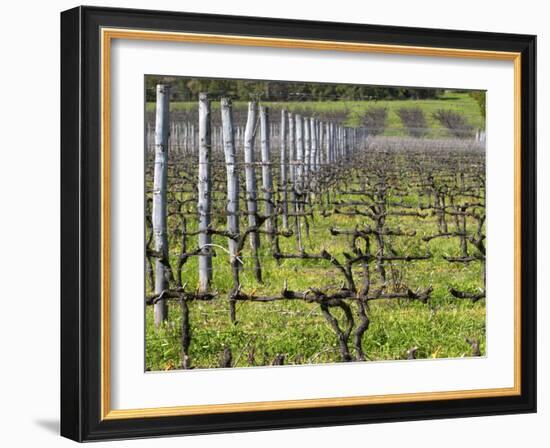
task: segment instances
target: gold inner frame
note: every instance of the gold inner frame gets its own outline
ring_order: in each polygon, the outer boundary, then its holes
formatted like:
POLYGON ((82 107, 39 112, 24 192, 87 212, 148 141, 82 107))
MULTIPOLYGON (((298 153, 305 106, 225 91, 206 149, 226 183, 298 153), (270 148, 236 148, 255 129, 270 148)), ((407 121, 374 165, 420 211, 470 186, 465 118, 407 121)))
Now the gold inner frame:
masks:
POLYGON ((327 41, 186 33, 148 31, 132 29, 101 28, 101 35, 101 283, 101 420, 174 416, 251 411, 276 410, 405 402, 510 396, 521 394, 521 263, 521 239, 521 53, 461 49, 327 41), (110 355, 110 148, 110 51, 112 39, 160 41, 285 48, 427 56, 513 61, 514 65, 514 281, 514 387, 451 391, 309 399, 180 406, 114 410, 110 408, 110 355))

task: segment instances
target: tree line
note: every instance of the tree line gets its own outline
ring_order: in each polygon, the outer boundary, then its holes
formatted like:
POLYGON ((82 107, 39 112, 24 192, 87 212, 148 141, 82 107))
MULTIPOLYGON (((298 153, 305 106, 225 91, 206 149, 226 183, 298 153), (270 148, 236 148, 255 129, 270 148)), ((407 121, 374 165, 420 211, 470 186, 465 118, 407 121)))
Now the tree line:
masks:
POLYGON ((353 101, 372 100, 437 99, 444 93, 445 89, 397 87, 388 87, 348 84, 296 82, 223 79, 202 78, 154 76, 148 76, 145 81, 146 87, 146 101, 151 102, 155 101, 156 85, 160 83, 169 83, 177 94, 171 100, 180 101, 195 101, 200 92, 207 91, 214 97, 228 97, 236 101, 248 101, 252 100, 271 101, 331 101, 346 100, 353 101))

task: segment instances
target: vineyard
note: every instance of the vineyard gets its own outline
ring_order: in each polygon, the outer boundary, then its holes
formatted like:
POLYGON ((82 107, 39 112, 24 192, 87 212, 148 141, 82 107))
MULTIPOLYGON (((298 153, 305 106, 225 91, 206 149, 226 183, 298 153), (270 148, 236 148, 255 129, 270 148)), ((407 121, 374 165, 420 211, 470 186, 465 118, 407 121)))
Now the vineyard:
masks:
POLYGON ((299 113, 279 104, 254 101, 236 108, 229 98, 200 94, 194 109, 170 113, 170 86, 158 84, 154 111, 146 119, 146 369, 155 370, 457 357, 485 355, 485 149, 477 134, 431 137, 374 135, 368 126, 351 126, 341 115, 324 110, 299 113))

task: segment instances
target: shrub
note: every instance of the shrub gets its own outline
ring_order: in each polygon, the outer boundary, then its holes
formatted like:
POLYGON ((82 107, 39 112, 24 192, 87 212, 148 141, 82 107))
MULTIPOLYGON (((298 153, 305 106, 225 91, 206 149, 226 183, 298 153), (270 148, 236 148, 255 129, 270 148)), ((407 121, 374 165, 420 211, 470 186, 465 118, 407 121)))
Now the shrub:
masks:
POLYGON ((387 108, 383 107, 371 107, 366 110, 363 116, 363 122, 368 132, 372 135, 378 135, 384 133, 387 126, 387 119, 388 113, 387 108))
POLYGON ((471 91, 470 93, 469 91, 469 96, 475 100, 478 105, 480 109, 481 114, 484 120, 486 117, 486 92, 484 91, 471 91))
POLYGON ((443 126, 447 128, 450 133, 454 136, 460 138, 465 138, 473 136, 473 126, 469 124, 465 116, 462 114, 452 110, 440 109, 433 113, 433 117, 440 122, 443 126))
POLYGON ((409 135, 415 137, 422 137, 426 135, 427 131, 427 126, 426 119, 424 113, 421 108, 417 107, 411 108, 401 108, 396 112, 406 130, 409 135))

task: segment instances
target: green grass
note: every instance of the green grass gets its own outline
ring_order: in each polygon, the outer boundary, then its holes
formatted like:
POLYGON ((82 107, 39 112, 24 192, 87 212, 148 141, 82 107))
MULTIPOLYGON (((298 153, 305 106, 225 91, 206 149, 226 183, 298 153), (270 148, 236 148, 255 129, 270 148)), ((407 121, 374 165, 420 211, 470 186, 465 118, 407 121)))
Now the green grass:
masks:
MULTIPOLYGON (((427 124, 430 129, 428 136, 436 137, 447 136, 447 131, 432 115, 437 109, 452 109, 465 115, 471 125, 475 128, 485 129, 485 123, 477 103, 466 93, 457 93, 448 90, 438 99, 416 100, 392 100, 370 101, 350 101, 290 102, 264 103, 269 106, 286 109, 293 112, 307 113, 311 115, 327 113, 344 113, 346 117, 346 124, 352 126, 360 125, 362 114, 370 107, 386 107, 388 111, 388 128, 383 135, 389 136, 405 134, 403 126, 396 112, 403 107, 420 107, 425 113, 427 124)), ((196 102, 173 102, 169 104, 172 111, 193 111, 198 107, 196 102)), ((246 106, 245 102, 234 102, 234 108, 243 110, 246 106)), ((154 111, 155 105, 152 101, 146 104, 146 111, 154 111)), ((213 111, 219 110, 219 102, 212 102, 213 111)))
MULTIPOLYGON (((459 246, 457 238, 440 238, 424 244, 419 237, 437 233, 436 217, 420 219, 411 217, 391 216, 386 225, 391 228, 415 229, 418 236, 413 238, 392 237, 393 246, 399 253, 412 254, 424 253, 428 244, 433 257, 429 260, 398 264, 403 283, 413 289, 432 285, 434 289, 431 300, 426 304, 401 300, 371 301, 368 312, 371 324, 363 339, 363 348, 369 360, 386 360, 403 359, 408 349, 418 347, 418 358, 443 358, 471 356, 471 348, 464 338, 479 339, 481 352, 485 354, 485 300, 476 303, 452 298, 448 290, 449 286, 471 291, 481 287, 481 263, 453 264, 443 259, 443 255, 459 255, 459 246)), ((269 364, 277 354, 285 354, 285 364, 337 362, 340 358, 335 335, 323 316, 318 305, 297 301, 280 301, 273 303, 237 303, 237 325, 230 323, 227 294, 231 287, 230 266, 226 252, 219 250, 213 260, 214 277, 213 287, 222 297, 211 302, 190 302, 191 337, 190 353, 192 365, 198 368, 217 367, 220 354, 225 346, 231 347, 235 366, 248 366, 248 353, 253 348, 257 364, 269 364)), ((342 276, 329 262, 314 260, 283 260, 280 265, 270 256, 271 252, 266 241, 262 240, 261 254, 264 285, 257 284, 252 274, 252 262, 247 244, 243 255, 244 263, 241 279, 243 291, 252 294, 275 294, 282 290, 285 280, 290 290, 303 291, 313 286, 334 291, 342 285, 342 276)), ((173 301, 170 306, 168 323, 160 329, 154 329, 152 307, 146 307, 146 365, 151 370, 171 369, 180 367, 181 310, 173 301)), ((305 239, 305 250, 310 253, 319 253, 323 248, 343 261, 342 253, 348 250, 347 236, 330 236, 329 227, 348 228, 367 224, 365 218, 334 215, 328 218, 317 218, 311 227, 310 237, 305 239)), ((197 257, 192 257, 185 267, 183 277, 190 292, 197 287, 197 257)), ((295 252, 294 238, 280 238, 281 252, 295 252)), ((226 219, 219 217, 214 222, 215 228, 224 228, 226 219)), ((226 247, 226 239, 214 235, 214 243, 226 247)), ((173 241, 171 256, 174 266, 178 250, 173 241)), ((189 248, 196 247, 196 240, 189 238, 189 248)))

